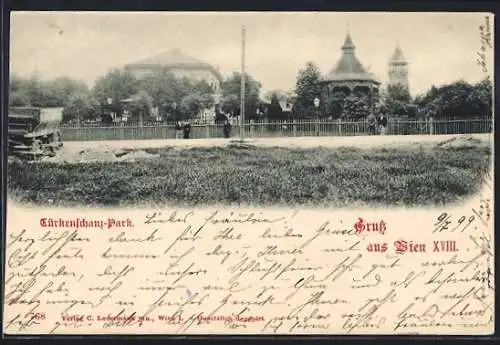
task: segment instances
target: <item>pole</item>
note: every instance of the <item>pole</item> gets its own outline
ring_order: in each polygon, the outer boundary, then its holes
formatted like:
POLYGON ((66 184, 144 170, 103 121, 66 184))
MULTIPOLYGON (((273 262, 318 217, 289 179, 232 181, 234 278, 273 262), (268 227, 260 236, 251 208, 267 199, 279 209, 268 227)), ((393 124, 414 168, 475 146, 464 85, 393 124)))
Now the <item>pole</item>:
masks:
POLYGON ((243 24, 242 29, 242 44, 241 67, 241 79, 240 102, 240 132, 241 140, 243 140, 245 136, 245 130, 244 126, 245 122, 245 27, 243 24))
POLYGON ((372 84, 370 84, 370 108, 371 112, 374 112, 374 89, 372 84))

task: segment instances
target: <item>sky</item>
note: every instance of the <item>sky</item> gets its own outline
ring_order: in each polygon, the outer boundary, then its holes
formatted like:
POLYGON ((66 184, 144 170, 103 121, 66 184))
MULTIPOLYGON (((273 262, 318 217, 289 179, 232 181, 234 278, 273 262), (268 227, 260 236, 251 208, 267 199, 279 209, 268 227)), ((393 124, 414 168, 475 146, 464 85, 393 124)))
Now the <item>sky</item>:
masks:
MULTIPOLYGON (((241 70, 241 26, 246 26, 246 71, 261 83, 264 92, 274 90, 290 90, 294 88, 298 71, 309 61, 314 62, 325 75, 334 67, 341 54, 341 48, 348 30, 356 47, 356 55, 362 64, 384 83, 388 81, 387 64, 398 42, 409 64, 409 82, 412 95, 422 94, 432 86, 450 83, 462 79, 472 83, 483 79, 485 74, 477 62, 477 54, 482 46, 479 26, 486 22, 485 13, 400 13, 287 12, 223 12, 183 12, 12 12, 11 17, 10 74, 29 76, 37 73, 43 80, 66 76, 83 80, 90 86, 109 70, 173 49, 179 49, 186 54, 219 67, 224 77, 241 70)), ((488 74, 493 75, 493 48, 487 48, 488 74)), ((490 17, 491 33, 493 37, 493 18, 490 17)))

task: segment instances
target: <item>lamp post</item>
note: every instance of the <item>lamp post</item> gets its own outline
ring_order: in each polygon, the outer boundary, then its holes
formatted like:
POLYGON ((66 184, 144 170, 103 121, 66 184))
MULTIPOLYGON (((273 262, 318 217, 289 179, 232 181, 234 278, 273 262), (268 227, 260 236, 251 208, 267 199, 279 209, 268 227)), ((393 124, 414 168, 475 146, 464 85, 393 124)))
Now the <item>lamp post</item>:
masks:
POLYGON ((174 123, 176 122, 176 111, 177 105, 174 101, 172 104, 173 113, 174 123))
MULTIPOLYGON (((320 101, 319 97, 315 97, 314 101, 315 113, 316 119, 320 118, 319 117, 318 115, 319 113, 320 101)), ((315 121, 315 130, 317 137, 319 134, 319 130, 318 123, 319 122, 315 121)))
POLYGON ((373 112, 374 112, 375 99, 374 98, 374 88, 372 84, 370 82, 370 111, 373 112))
POLYGON ((318 116, 319 112, 319 109, 321 101, 320 101, 319 97, 315 97, 313 103, 314 103, 315 113, 316 117, 320 117, 318 116))
POLYGON ((109 97, 108 97, 106 101, 106 102, 108 106, 108 110, 113 121, 114 122, 116 121, 113 111, 112 107, 113 101, 113 99, 109 97))

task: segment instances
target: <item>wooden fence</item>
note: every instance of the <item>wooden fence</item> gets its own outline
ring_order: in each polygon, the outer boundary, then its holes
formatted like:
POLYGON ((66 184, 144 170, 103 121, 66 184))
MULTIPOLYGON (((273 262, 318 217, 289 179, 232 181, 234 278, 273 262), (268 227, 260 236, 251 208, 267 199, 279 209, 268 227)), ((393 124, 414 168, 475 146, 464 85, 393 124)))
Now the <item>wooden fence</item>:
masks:
MULTIPOLYGON (((244 136, 249 137, 290 137, 313 136, 347 136, 370 135, 368 126, 366 121, 322 120, 264 121, 259 121, 246 122, 244 126, 244 136)), ((63 141, 85 141, 170 139, 177 138, 174 124, 154 123, 124 123, 105 126, 97 124, 74 125, 62 124, 61 129, 63 141)), ((429 135, 479 133, 488 133, 492 131, 492 120, 485 118, 473 118, 475 119, 447 120, 411 120, 389 119, 386 135, 429 135)), ((222 125, 206 124, 193 124, 190 134, 190 139, 211 138, 220 138, 224 137, 222 125)), ((242 126, 237 124, 232 124, 231 137, 239 137, 242 126)))

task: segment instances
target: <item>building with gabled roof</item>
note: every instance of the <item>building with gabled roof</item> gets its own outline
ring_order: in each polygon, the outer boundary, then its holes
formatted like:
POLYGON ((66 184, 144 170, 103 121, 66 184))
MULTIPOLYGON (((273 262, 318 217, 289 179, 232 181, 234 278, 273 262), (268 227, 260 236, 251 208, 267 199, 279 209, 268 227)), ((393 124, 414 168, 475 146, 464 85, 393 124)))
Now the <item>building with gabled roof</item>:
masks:
POLYGON ((218 69, 210 64, 185 54, 180 49, 173 49, 166 52, 137 61, 126 65, 125 69, 129 71, 138 77, 141 77, 146 74, 163 69, 167 69, 177 76, 191 78, 199 80, 204 79, 210 79, 206 81, 221 82, 223 78, 218 69))
MULTIPOLYGON (((174 49, 125 65, 125 70, 139 79, 149 74, 154 74, 166 69, 178 78, 186 78, 195 81, 205 81, 213 88, 215 104, 220 104, 222 97, 221 85, 223 78, 218 68, 210 64, 188 55, 178 49, 174 49)), ((212 118, 215 114, 215 108, 204 110, 200 117, 207 119, 212 118)))

